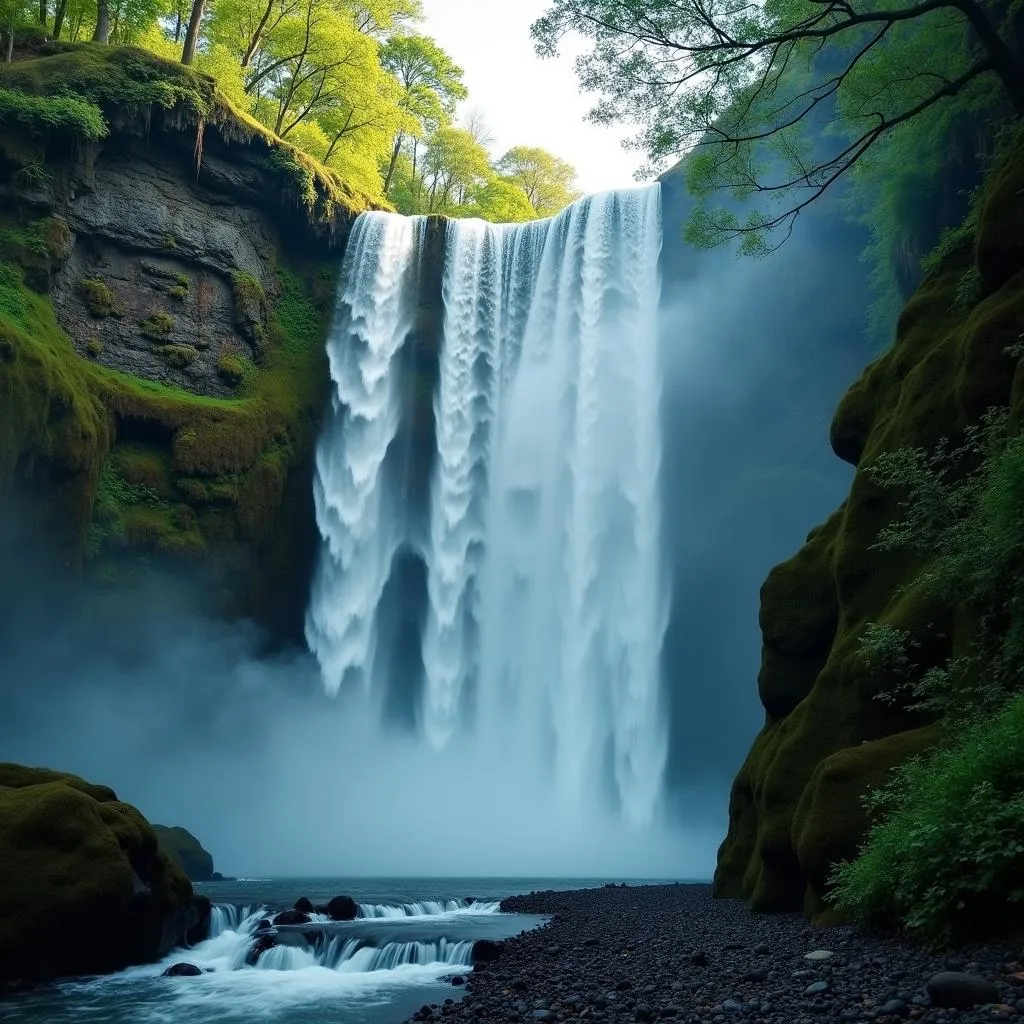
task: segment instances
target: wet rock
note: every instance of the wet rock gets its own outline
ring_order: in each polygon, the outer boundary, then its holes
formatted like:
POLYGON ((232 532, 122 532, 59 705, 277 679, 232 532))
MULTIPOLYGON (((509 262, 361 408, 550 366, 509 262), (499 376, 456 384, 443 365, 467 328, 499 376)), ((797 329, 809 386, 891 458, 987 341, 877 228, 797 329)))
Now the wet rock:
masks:
POLYGON ((910 1011, 909 1007, 904 1000, 898 998, 887 1001, 880 1009, 880 1014, 884 1016, 891 1016, 904 1017, 908 1015, 910 1011))
POLYGON ((807 986, 804 990, 804 995, 819 995, 828 991, 830 986, 826 981, 817 981, 807 986))
POLYGON ((835 955, 833 951, 823 949, 819 949, 810 952, 805 955, 803 959, 814 962, 819 962, 829 960, 835 955))
POLYGON ((200 968, 192 964, 184 962, 180 962, 168 967, 162 974, 163 977, 189 977, 200 976, 203 972, 200 968))
POLYGON ((358 915, 358 906, 356 902, 351 896, 339 895, 331 899, 324 909, 326 913, 333 921, 346 921, 355 919, 358 915))
POLYGON ((311 919, 310 914, 296 909, 284 911, 276 915, 273 919, 274 926, 289 925, 299 925, 309 923, 311 919))
POLYGON ((256 937, 250 947, 246 956, 246 964, 250 966, 254 966, 262 954, 268 950, 275 947, 278 943, 274 937, 266 933, 256 937))
POLYGON ((463 986, 466 982, 465 978, 461 975, 455 975, 450 979, 450 983, 454 986, 463 986))
POLYGON ((269 930, 273 927, 272 922, 269 918, 263 918, 258 924, 255 930, 258 932, 269 930))
POLYGON ((293 909, 298 912, 310 915, 314 912, 314 907, 311 901, 306 897, 301 897, 295 902, 293 909))
POLYGON ((502 943, 486 939, 481 939, 474 943, 472 954, 472 960, 474 964, 491 962, 496 960, 502 955, 502 943))
POLYGON ((1000 1002, 1000 993, 995 984, 977 975, 952 971, 944 971, 934 975, 928 980, 926 988, 935 1006, 958 1009, 968 1009, 973 1006, 1000 1002))

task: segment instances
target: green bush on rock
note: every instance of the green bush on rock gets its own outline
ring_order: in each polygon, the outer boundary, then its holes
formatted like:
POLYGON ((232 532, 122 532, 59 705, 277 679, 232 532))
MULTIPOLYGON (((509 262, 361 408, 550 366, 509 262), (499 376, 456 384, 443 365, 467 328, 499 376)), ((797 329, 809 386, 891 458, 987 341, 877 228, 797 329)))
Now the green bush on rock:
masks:
POLYGON ((955 737, 948 747, 905 764, 869 803, 877 822, 871 827, 862 853, 856 860, 838 866, 832 876, 834 904, 844 913, 876 924, 900 928, 929 943, 943 945, 993 933, 1019 917, 1024 894, 1024 697, 1017 696, 991 721, 978 722, 955 737))

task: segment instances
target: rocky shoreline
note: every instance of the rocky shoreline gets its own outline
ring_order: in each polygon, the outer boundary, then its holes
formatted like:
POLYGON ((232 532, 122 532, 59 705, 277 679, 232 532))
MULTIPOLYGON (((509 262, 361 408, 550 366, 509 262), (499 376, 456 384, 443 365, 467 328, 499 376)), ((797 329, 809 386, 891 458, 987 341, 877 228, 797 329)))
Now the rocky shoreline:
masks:
POLYGON ((502 900, 502 911, 553 915, 549 925, 506 941, 498 960, 477 964, 462 1000, 421 1009, 412 1019, 547 1024, 563 1021, 644 1022, 660 1020, 691 1024, 745 1020, 794 1024, 916 1021, 965 1024, 1024 1016, 1024 979, 1021 948, 1005 944, 969 948, 943 954, 919 949, 891 938, 846 927, 814 928, 799 914, 754 915, 738 900, 714 900, 709 885, 683 884, 534 893, 502 900))

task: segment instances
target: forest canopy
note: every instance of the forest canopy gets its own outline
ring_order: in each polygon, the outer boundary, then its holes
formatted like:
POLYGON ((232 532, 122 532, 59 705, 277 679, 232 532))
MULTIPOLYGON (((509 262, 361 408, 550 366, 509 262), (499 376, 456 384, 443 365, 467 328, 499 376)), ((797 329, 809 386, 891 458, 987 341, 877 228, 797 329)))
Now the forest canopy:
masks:
POLYGON ((482 217, 494 221, 520 221, 551 215, 576 197, 574 168, 541 149, 518 145, 504 155, 491 153, 491 137, 478 110, 460 116, 459 105, 468 98, 461 67, 430 37, 417 31, 422 15, 419 0, 15 0, 0 0, 0 24, 6 61, 12 61, 17 39, 137 45, 210 75, 235 105, 300 150, 334 170, 353 188, 402 212, 482 217), (525 176, 514 154, 532 153, 538 174, 525 176))

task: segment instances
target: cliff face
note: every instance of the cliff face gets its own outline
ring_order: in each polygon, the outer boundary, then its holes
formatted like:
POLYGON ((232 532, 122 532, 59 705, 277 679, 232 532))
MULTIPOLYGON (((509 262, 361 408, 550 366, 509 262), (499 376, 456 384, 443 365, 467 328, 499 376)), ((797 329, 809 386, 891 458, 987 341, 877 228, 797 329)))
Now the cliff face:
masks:
POLYGON ((311 495, 312 453, 328 382, 323 344, 343 249, 353 218, 366 204, 330 175, 230 108, 209 79, 140 51, 85 45, 18 62, 0 70, 0 88, 16 99, 0 107, 0 397, 0 498, 18 495, 35 532, 61 563, 112 584, 164 566, 198 580, 219 610, 257 615, 285 634, 298 634, 315 538, 311 495), (107 125, 106 135, 63 115, 57 97, 65 89, 81 99, 107 125))
POLYGON ((1024 410, 1024 365, 1017 350, 1024 330, 1024 146, 1020 140, 989 180, 974 237, 966 239, 926 278, 900 316, 894 348, 869 366, 843 398, 831 427, 832 446, 837 455, 858 468, 848 498, 825 523, 811 531, 801 551, 771 571, 761 590, 762 662, 757 684, 766 720, 732 787, 729 832, 720 850, 714 886, 720 895, 742 897, 758 910, 804 909, 811 917, 824 917, 826 879, 832 862, 854 856, 868 824, 860 797, 883 780, 888 769, 928 747, 937 737, 936 723, 875 698, 894 681, 870 670, 858 647, 868 623, 876 622, 909 631, 923 670, 962 652, 972 639, 974 624, 966 609, 937 605, 915 589, 914 580, 928 564, 913 553, 872 550, 880 530, 894 518, 900 495, 874 485, 867 467, 883 452, 908 447, 931 450, 942 437, 954 439, 993 406, 1010 406, 1012 420, 1019 428, 1024 410))

